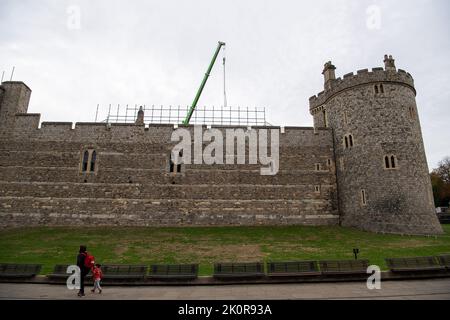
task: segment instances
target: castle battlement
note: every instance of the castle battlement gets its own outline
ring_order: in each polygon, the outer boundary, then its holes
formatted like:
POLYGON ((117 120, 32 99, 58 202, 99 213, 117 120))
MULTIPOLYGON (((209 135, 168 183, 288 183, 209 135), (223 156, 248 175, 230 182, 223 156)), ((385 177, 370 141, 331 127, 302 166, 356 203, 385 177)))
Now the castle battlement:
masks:
POLYGON ((367 69, 358 70, 356 74, 352 72, 344 75, 343 78, 332 79, 327 81, 326 89, 318 94, 309 98, 310 110, 311 114, 314 114, 318 111, 320 111, 320 107, 328 101, 333 96, 343 91, 359 86, 374 83, 393 83, 402 84, 411 88, 416 93, 413 76, 407 72, 401 69, 395 71, 391 70, 385 70, 378 66, 377 68, 367 69))

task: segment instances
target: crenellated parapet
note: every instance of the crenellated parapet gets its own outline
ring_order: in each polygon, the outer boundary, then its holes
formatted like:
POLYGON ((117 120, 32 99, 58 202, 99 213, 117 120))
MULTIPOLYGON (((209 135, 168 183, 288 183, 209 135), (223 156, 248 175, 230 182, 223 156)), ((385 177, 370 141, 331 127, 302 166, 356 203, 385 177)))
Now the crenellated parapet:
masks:
POLYGON ((401 69, 396 70, 385 70, 381 68, 366 69, 360 70, 355 74, 353 72, 345 75, 341 78, 338 78, 334 80, 328 81, 326 87, 327 89, 314 96, 309 99, 310 107, 310 111, 312 115, 320 111, 322 106, 331 98, 337 94, 346 90, 352 89, 352 88, 373 83, 395 83, 404 85, 410 88, 416 93, 413 77, 407 72, 401 69))

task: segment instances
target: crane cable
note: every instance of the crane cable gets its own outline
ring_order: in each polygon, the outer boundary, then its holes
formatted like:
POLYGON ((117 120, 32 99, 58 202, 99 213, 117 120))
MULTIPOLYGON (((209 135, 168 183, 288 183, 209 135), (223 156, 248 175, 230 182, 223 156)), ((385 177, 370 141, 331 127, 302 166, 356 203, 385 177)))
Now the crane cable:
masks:
POLYGON ((223 81, 224 99, 224 108, 228 107, 227 106, 226 86, 226 46, 223 46, 223 52, 222 50, 223 56, 223 81))

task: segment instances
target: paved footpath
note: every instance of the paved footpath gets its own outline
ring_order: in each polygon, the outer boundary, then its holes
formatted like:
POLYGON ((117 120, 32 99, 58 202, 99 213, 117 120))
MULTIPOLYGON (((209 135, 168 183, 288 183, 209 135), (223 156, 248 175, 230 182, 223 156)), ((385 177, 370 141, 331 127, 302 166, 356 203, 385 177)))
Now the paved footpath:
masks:
POLYGON ((86 299, 151 300, 155 299, 162 300, 182 299, 187 300, 210 300, 217 299, 230 300, 237 299, 241 300, 252 299, 258 300, 263 299, 393 299, 429 299, 450 300, 450 279, 443 279, 404 281, 383 281, 381 290, 368 290, 365 283, 326 283, 304 284, 281 284, 247 285, 205 286, 158 286, 130 287, 104 286, 102 294, 92 294, 89 287, 86 291, 86 297, 78 298, 75 291, 71 291, 62 285, 32 284, 12 284, 0 283, 0 299, 86 299))

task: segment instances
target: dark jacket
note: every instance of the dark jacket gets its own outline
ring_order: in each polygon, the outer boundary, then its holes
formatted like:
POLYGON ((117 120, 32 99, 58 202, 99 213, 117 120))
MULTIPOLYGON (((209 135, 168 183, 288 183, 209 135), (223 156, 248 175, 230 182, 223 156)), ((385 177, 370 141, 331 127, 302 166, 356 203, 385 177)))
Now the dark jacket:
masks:
POLYGON ((80 253, 79 253, 77 257, 77 265, 80 269, 82 273, 88 273, 90 269, 86 268, 84 261, 85 263, 86 254, 80 253))

